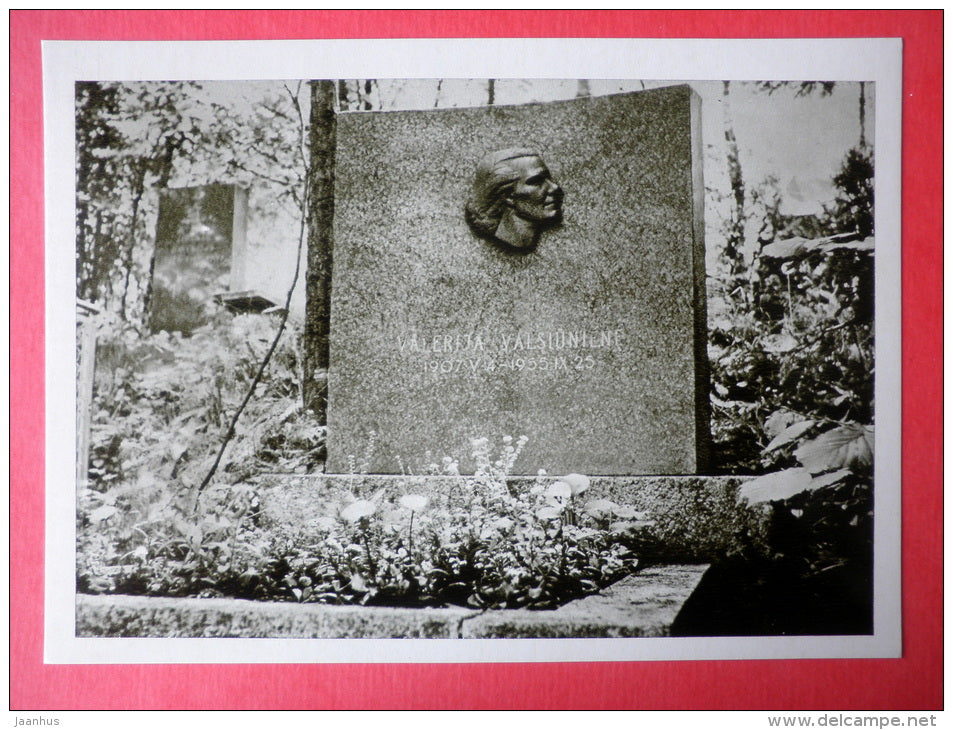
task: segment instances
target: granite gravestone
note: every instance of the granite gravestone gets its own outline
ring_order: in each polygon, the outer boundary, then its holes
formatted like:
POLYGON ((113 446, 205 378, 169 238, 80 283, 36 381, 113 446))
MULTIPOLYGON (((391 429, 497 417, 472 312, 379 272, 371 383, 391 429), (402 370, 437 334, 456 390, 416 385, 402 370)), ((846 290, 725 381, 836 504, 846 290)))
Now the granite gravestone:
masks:
POLYGON ((338 116, 328 392, 328 473, 346 473, 376 435, 368 469, 373 474, 422 469, 424 455, 458 457, 463 473, 473 469, 469 447, 473 438, 527 435, 528 442, 514 472, 559 474, 571 471, 605 475, 688 474, 703 471, 708 432, 700 121, 698 97, 685 85, 636 93, 507 107, 345 114, 338 116), (488 153, 508 149, 531 150, 561 189, 561 218, 526 247, 516 248, 474 231, 464 214, 478 166, 488 153))

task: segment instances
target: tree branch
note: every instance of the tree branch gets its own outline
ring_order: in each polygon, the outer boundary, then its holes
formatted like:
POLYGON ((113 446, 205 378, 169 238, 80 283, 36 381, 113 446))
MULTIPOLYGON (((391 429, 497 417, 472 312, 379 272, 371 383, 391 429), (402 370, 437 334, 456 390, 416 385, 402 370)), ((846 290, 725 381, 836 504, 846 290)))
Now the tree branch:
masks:
MULTIPOLYGON (((225 451, 234 434, 238 420, 253 396, 285 330, 290 311, 291 300, 299 278, 301 257, 305 236, 305 232, 308 215, 308 202, 311 180, 310 170, 305 166, 304 192, 301 198, 301 213, 294 271, 292 281, 287 293, 277 332, 271 342, 268 350, 262 360, 244 398, 232 417, 212 465, 197 489, 193 510, 197 509, 199 496, 206 488, 217 471, 225 451)), ((298 111, 299 123, 299 139, 303 146, 303 122, 296 98, 292 93, 292 101, 298 111)))

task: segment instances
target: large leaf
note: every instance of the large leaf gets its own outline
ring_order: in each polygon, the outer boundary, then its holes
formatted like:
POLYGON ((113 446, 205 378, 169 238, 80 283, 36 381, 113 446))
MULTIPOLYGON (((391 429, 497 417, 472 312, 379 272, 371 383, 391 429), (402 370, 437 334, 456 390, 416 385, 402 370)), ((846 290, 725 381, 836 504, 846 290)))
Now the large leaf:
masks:
POLYGON ((814 242, 810 239, 806 239, 801 237, 795 237, 775 242, 764 246, 761 250, 761 255, 773 258, 791 258, 802 254, 810 250, 810 246, 814 242))
POLYGON ((793 441, 805 433, 813 427, 816 421, 811 420, 804 420, 790 425, 773 438, 771 442, 764 448, 763 453, 767 454, 793 441))
POLYGON ((738 495, 738 501, 746 501, 752 505, 772 501, 782 501, 806 491, 813 491, 839 483, 852 472, 843 469, 813 477, 806 469, 798 468, 792 468, 780 472, 776 472, 761 476, 743 485, 740 489, 738 495))
POLYGON ((799 344, 798 340, 788 333, 781 333, 783 334, 771 335, 764 338, 764 343, 763 347, 766 352, 777 354, 781 354, 789 352, 797 348, 799 344))
POLYGON ((553 505, 560 506, 564 505, 567 500, 572 496, 572 487, 567 481, 559 480, 550 485, 545 491, 544 495, 549 503, 553 505))
POLYGON ((425 509, 429 502, 428 497, 422 495, 412 494, 408 494, 400 497, 398 501, 401 506, 413 512, 420 512, 425 509))
POLYGON ((355 522, 361 519, 371 516, 377 510, 377 505, 374 501, 366 500, 356 500, 341 510, 340 514, 343 519, 349 522, 355 522))
POLYGON ((761 250, 761 255, 771 258, 793 258, 817 252, 828 253, 840 250, 848 250, 870 252, 874 251, 874 237, 869 237, 859 241, 858 233, 848 233, 813 239, 794 237, 775 242, 765 246, 761 250))
POLYGON ((585 513, 597 519, 601 519, 613 514, 619 506, 614 502, 604 499, 588 501, 582 509, 585 513))
POLYGON ((795 452, 795 457, 809 472, 816 474, 836 469, 846 468, 856 472, 861 472, 870 468, 873 458, 873 427, 856 424, 850 424, 833 429, 802 445, 795 452))
POLYGON ((862 240, 843 243, 830 241, 824 244, 822 248, 827 252, 839 250, 850 250, 866 252, 873 252, 875 245, 875 240, 872 236, 862 240))
POLYGON ((784 500, 811 488, 812 476, 807 470, 800 468, 789 469, 764 475, 744 484, 740 489, 738 495, 738 501, 746 500, 751 505, 764 502, 784 500))
POLYGON ((553 505, 555 506, 546 506, 539 508, 536 512, 537 517, 542 520, 554 520, 559 518, 562 513, 563 509, 562 507, 553 505))
POLYGON ((576 473, 572 473, 562 477, 561 480, 570 486, 572 496, 576 496, 587 490, 590 484, 590 481, 588 477, 584 475, 576 473))
POLYGON ((116 514, 118 510, 113 506, 107 504, 99 507, 90 512, 89 517, 90 522, 95 523, 101 522, 116 514))
POLYGON ((764 431, 773 438, 775 437, 788 427, 798 420, 798 416, 790 411, 783 409, 775 411, 765 419, 764 426, 764 431))

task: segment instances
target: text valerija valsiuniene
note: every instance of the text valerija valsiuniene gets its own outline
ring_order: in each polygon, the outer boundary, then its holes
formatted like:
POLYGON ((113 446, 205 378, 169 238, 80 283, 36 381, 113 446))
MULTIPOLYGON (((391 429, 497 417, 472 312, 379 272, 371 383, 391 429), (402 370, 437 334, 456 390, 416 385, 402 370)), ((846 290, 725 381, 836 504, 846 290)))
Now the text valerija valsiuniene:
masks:
POLYGON ((621 346, 623 339, 623 331, 618 329, 604 330, 566 330, 559 329, 547 331, 502 333, 440 333, 423 335, 416 332, 397 335, 397 343, 401 354, 444 355, 453 354, 520 353, 613 348, 621 346))
POLYGON ((481 372, 532 371, 562 373, 593 370, 599 364, 594 354, 621 346, 623 339, 622 330, 570 330, 557 329, 544 331, 505 333, 443 333, 422 335, 415 332, 398 336, 397 344, 402 355, 420 359, 420 366, 423 370, 444 375, 453 374, 475 374, 481 372))

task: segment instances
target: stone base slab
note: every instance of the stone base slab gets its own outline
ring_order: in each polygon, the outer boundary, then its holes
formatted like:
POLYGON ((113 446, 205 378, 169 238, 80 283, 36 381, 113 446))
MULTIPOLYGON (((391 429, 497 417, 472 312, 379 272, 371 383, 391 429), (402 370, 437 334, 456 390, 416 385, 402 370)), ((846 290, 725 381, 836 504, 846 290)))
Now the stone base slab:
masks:
POLYGON ((624 579, 601 592, 550 611, 511 610, 479 611, 462 608, 419 609, 260 602, 232 599, 164 598, 118 595, 78 595, 76 606, 76 634, 82 637, 195 638, 529 638, 668 637, 673 622, 706 571, 707 565, 673 565, 652 567, 624 579))

